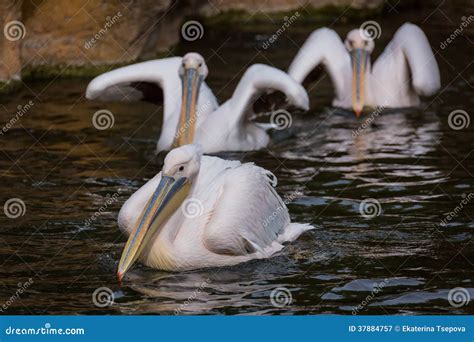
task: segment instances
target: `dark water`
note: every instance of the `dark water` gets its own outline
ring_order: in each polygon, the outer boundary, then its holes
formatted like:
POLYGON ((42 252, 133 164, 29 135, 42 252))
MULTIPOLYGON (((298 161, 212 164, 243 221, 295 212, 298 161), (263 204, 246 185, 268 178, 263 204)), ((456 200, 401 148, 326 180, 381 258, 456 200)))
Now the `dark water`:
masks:
MULTIPOLYGON (((294 116, 291 130, 276 134, 275 143, 265 150, 256 152, 224 154, 226 158, 252 161, 274 172, 279 180, 278 193, 292 197, 297 190, 300 194, 289 206, 293 221, 312 223, 316 227, 273 258, 221 269, 201 270, 176 274, 154 271, 142 266, 136 267, 121 289, 116 283, 115 271, 125 240, 116 227, 116 217, 123 202, 141 185, 160 170, 160 162, 152 157, 159 132, 161 109, 147 104, 94 103, 85 101, 83 95, 88 80, 50 80, 28 83, 21 92, 1 99, 1 119, 4 124, 15 114, 18 105, 35 104, 0 139, 1 203, 17 197, 26 203, 24 215, 14 219, 0 214, 0 303, 12 302, 2 313, 19 314, 141 314, 145 313, 168 314, 284 314, 351 313, 359 305, 358 312, 366 314, 447 314, 472 313, 472 302, 457 309, 448 303, 449 290, 460 287, 469 297, 474 297, 473 202, 469 202, 444 226, 441 221, 474 191, 473 123, 463 130, 452 130, 448 124, 448 114, 457 108, 471 113, 474 106, 473 87, 472 45, 462 35, 443 51, 438 46, 452 31, 452 27, 442 26, 433 18, 422 23, 435 49, 442 72, 442 93, 435 98, 426 100, 419 111, 386 113, 379 116, 362 132, 354 134, 367 117, 357 120, 352 114, 334 112, 330 107, 332 91, 327 76, 310 91, 312 110, 305 115, 294 116), (92 113, 103 108, 113 111, 115 126, 105 131, 96 130, 91 123, 92 113), (92 300, 93 292, 102 286, 113 290, 115 303, 103 308, 95 306, 92 300), (376 199, 380 204, 379 215, 372 218, 362 217, 359 208, 363 199, 376 199), (270 297, 273 290, 282 287, 291 292, 292 302, 282 307, 272 304, 270 297), (26 290, 12 301, 20 286, 26 290), (97 211, 101 213, 94 222, 89 220, 97 211)), ((263 61, 285 69, 313 25, 295 25, 288 35, 281 36, 275 45, 264 51, 255 48, 263 38, 251 29, 240 32, 211 32, 201 41, 180 47, 180 53, 196 49, 207 58, 210 70, 208 80, 221 102, 230 96, 244 68, 251 63, 263 61)), ((403 19, 400 15, 383 21, 383 35, 377 42, 376 55, 403 19)), ((263 31, 271 34, 280 24, 276 23, 263 31)), ((335 26, 344 35, 350 27, 335 26)), ((456 26, 460 19, 455 16, 451 19, 456 26)))

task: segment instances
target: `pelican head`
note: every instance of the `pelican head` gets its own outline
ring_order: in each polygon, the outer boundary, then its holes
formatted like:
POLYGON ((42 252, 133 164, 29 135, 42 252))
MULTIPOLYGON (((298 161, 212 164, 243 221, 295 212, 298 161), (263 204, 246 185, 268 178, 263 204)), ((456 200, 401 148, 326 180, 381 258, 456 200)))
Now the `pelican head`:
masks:
POLYGON ((131 233, 123 251, 118 268, 117 275, 119 282, 141 254, 154 235, 159 233, 161 229, 168 219, 181 205, 184 200, 189 194, 191 187, 199 172, 202 153, 201 145, 185 145, 169 152, 165 159, 160 182, 154 191, 136 223, 131 233))
POLYGON ((374 48, 374 43, 372 39, 367 38, 371 36, 367 33, 366 35, 361 29, 354 29, 349 32, 344 43, 351 56, 352 72, 352 103, 353 109, 357 117, 359 117, 363 109, 364 105, 365 75, 370 56, 374 48))
POLYGON ((179 73, 182 83, 182 102, 178 130, 176 137, 175 146, 182 146, 193 142, 195 128, 197 117, 196 109, 200 87, 205 78, 207 77, 208 69, 204 59, 199 53, 187 53, 182 59, 182 63, 179 69, 179 73))

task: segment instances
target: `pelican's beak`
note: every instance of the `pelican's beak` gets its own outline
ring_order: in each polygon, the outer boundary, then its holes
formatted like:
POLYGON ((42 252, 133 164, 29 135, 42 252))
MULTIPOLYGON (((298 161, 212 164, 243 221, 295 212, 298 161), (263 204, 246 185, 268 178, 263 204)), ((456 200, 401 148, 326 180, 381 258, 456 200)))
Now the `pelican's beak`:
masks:
POLYGON ((193 143, 194 136, 197 117, 196 109, 199 91, 203 80, 203 76, 199 75, 197 69, 193 67, 189 67, 185 69, 184 75, 181 76, 182 80, 182 101, 178 131, 176 136, 175 147, 177 147, 193 143))
POLYGON ((126 244, 122 254, 118 268, 117 276, 120 283, 125 274, 139 257, 149 241, 159 229, 182 203, 189 192, 191 182, 185 177, 177 179, 164 175, 159 184, 141 214, 126 244))
POLYGON ((353 109, 357 117, 359 117, 363 109, 364 105, 365 78, 366 68, 368 61, 369 53, 364 49, 357 48, 351 51, 352 71, 352 103, 353 109))

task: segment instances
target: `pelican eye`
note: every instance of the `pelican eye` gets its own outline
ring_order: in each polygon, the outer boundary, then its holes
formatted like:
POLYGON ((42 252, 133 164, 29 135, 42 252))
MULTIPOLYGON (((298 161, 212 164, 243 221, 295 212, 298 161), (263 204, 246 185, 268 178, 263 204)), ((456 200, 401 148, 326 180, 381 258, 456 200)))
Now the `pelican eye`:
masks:
POLYGON ((180 166, 178 170, 181 171, 185 170, 184 169, 184 166, 180 166))

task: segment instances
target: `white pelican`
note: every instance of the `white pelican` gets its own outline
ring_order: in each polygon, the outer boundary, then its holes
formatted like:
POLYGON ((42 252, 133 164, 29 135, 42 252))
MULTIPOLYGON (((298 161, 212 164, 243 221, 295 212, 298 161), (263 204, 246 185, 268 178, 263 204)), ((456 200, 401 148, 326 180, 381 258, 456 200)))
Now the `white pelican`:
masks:
POLYGON ((276 91, 283 93, 286 99, 285 108, 289 107, 306 110, 310 107, 306 90, 284 72, 266 65, 256 64, 249 67, 238 84, 231 98, 219 107, 214 95, 204 82, 209 71, 202 56, 196 53, 188 53, 182 58, 177 57, 135 64, 106 73, 92 80, 86 91, 86 98, 110 100, 121 99, 136 100, 143 99, 157 103, 162 87, 164 96, 164 110, 163 125, 156 152, 191 143, 200 143, 205 153, 212 153, 222 151, 243 151, 264 148, 269 142, 269 137, 262 125, 250 121, 255 115, 254 106, 261 97, 276 91))
POLYGON ((120 261, 117 274, 119 281, 137 259, 149 267, 171 271, 176 271, 219 266, 232 265, 253 259, 266 258, 283 248, 283 243, 294 240, 303 232, 314 227, 307 224, 291 223, 287 207, 273 188, 276 184, 275 176, 268 171, 251 163, 242 164, 238 161, 231 161, 209 156, 202 156, 202 151, 199 145, 192 144, 179 147, 169 152, 165 159, 162 171, 146 183, 127 200, 121 209, 118 218, 118 226, 129 236, 120 261))
POLYGON ((355 29, 349 32, 344 43, 334 30, 322 28, 313 32, 306 41, 290 65, 288 73, 301 84, 315 68, 321 65, 328 71, 335 89, 335 97, 333 101, 333 106, 348 109, 352 108, 358 117, 365 106, 373 107, 380 106, 387 108, 416 107, 420 102, 420 96, 431 96, 440 89, 440 76, 437 63, 425 34, 418 26, 406 23, 399 28, 390 42, 372 67, 370 60, 370 55, 375 47, 368 31, 361 29, 355 29))

